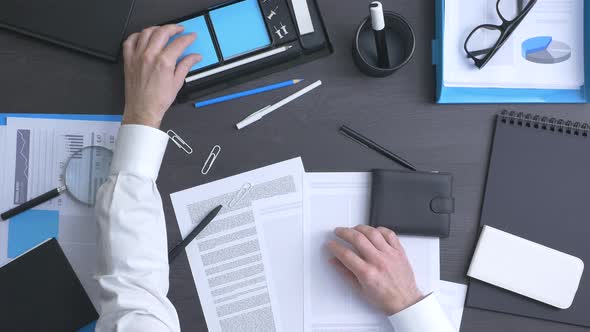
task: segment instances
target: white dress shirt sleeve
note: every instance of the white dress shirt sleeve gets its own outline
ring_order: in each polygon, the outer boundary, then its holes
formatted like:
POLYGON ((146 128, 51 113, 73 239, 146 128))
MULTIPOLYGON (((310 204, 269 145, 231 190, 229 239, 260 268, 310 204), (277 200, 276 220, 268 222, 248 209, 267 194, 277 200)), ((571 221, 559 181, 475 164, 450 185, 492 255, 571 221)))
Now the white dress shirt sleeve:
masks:
POLYGON ((169 271, 165 220, 161 198, 155 183, 169 137, 165 133, 149 127, 136 125, 125 125, 120 128, 108 181, 102 186, 98 194, 96 205, 99 232, 98 245, 98 264, 97 279, 101 289, 99 309, 100 317, 96 327, 96 331, 176 331, 180 331, 179 321, 175 308, 167 298, 169 283, 169 271))
POLYGON ((389 317, 389 319, 396 332, 457 332, 452 326, 446 315, 443 311, 434 294, 430 294, 420 301, 412 306, 407 308, 396 314, 389 317))

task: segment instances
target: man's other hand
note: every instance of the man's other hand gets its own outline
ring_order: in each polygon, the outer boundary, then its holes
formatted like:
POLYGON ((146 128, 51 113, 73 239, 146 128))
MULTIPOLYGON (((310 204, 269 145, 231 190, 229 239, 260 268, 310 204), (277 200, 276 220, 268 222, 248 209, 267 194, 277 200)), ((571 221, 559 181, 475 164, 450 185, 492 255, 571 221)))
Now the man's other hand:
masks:
POLYGON ((327 246, 330 252, 336 257, 330 261, 354 286, 358 288, 366 299, 389 316, 397 313, 409 307, 423 299, 423 296, 417 287, 413 271, 403 248, 398 238, 394 232, 384 227, 375 228, 363 225, 352 228, 336 228, 335 234, 348 245, 343 244, 339 241, 332 240, 328 242, 327 246))
POLYGON ((184 31, 183 27, 176 25, 168 25, 160 27, 153 27, 147 28, 140 33, 134 33, 123 43, 123 48, 125 79, 125 108, 123 120, 123 124, 139 124, 159 128, 164 115, 173 102, 182 86, 185 78, 191 67, 201 60, 201 56, 197 54, 188 55, 177 64, 179 58, 188 46, 194 42, 197 36, 193 33, 181 36, 169 44, 170 38, 184 31))

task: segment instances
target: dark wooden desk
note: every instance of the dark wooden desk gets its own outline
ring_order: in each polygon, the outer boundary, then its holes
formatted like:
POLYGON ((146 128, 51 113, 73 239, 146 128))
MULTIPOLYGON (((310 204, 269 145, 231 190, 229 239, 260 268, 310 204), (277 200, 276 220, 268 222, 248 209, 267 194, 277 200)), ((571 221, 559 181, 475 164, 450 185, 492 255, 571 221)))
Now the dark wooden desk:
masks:
MULTIPOLYGON (((158 181, 165 205, 169 243, 175 243, 181 239, 168 195, 173 192, 296 156, 302 155, 307 171, 364 171, 377 167, 395 167, 390 161, 342 137, 337 131, 341 124, 347 123, 423 168, 449 171, 455 174, 457 207, 452 226, 452 236, 441 243, 441 279, 463 282, 474 243, 486 173, 494 113, 504 108, 590 121, 590 106, 580 105, 478 105, 434 105, 434 70, 431 64, 431 40, 434 34, 434 2, 430 0, 385 1, 385 7, 402 13, 414 26, 417 36, 417 47, 414 59, 403 69, 391 77, 383 79, 366 78, 352 64, 351 47, 353 32, 367 11, 367 1, 319 0, 335 51, 332 56, 232 89, 234 91, 294 78, 305 78, 308 83, 320 79, 325 83, 321 88, 239 133, 233 125, 250 113, 285 96, 287 89, 209 107, 198 111, 188 104, 175 106, 168 114, 162 129, 173 128, 197 150, 189 157, 170 143, 158 181), (199 169, 214 144, 222 145, 222 153, 209 176, 202 176, 199 169)), ((0 30, 0 92, 3 112, 121 114, 123 105, 122 66, 103 62, 0 30)), ((519 331, 590 331, 583 328, 466 308, 461 331, 480 332, 519 331)), ((178 310, 183 331, 205 331, 206 327, 187 260, 184 256, 171 266, 171 287, 169 295, 178 310)), ((170 20, 202 8, 206 1, 168 0, 138 0, 131 24, 131 31, 170 20)))

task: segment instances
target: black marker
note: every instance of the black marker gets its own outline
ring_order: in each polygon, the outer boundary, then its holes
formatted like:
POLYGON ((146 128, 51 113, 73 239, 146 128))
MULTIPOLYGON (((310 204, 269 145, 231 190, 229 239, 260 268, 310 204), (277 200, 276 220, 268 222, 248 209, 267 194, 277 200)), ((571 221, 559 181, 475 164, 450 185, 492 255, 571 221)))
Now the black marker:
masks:
POLYGON ((0 221, 4 221, 35 207, 48 201, 59 196, 61 193, 65 192, 67 188, 63 186, 50 191, 46 193, 32 199, 0 215, 0 221))
POLYGON ((388 51, 386 35, 384 15, 382 5, 379 1, 373 1, 370 5, 370 14, 371 18, 372 28, 374 32, 376 45, 377 49, 378 59, 378 66, 381 68, 390 68, 389 54, 388 51))
POLYGON ((224 206, 219 205, 213 210, 198 224, 194 230, 190 232, 188 236, 180 243, 172 249, 169 253, 169 263, 175 260, 178 255, 180 255, 191 242, 211 223, 223 207, 224 206))
POLYGON ((406 168, 412 171, 417 171, 416 167, 408 161, 388 150, 382 146, 345 125, 340 128, 340 133, 358 143, 384 156, 406 168))

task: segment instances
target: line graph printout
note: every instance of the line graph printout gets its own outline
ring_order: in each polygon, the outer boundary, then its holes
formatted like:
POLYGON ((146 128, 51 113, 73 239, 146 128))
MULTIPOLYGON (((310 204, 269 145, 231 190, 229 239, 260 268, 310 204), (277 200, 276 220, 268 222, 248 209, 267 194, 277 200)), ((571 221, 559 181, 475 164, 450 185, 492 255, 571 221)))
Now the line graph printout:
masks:
MULTIPOLYGON (((102 146, 110 149, 114 148, 116 134, 120 125, 116 122, 104 121, 89 121, 48 119, 8 118, 6 146, 8 156, 15 156, 8 159, 6 165, 8 172, 6 184, 9 188, 10 201, 15 205, 19 205, 64 183, 63 175, 66 164, 70 157, 76 158, 76 154, 81 148, 89 146, 102 146)), ((46 203, 39 207, 48 210, 59 209, 62 214, 87 215, 91 214, 91 209, 84 206, 67 195, 62 195, 56 199, 46 203)))
MULTIPOLYGON (((4 209, 13 207, 64 184, 63 174, 68 160, 82 148, 88 146, 101 146, 113 150, 120 123, 109 121, 89 121, 58 119, 8 118, 7 125, 3 127, 4 135, 0 132, 2 154, 7 157, 0 173, 0 198, 9 204, 4 209)), ((97 305, 98 293, 98 286, 93 278, 96 262, 96 248, 97 226, 92 208, 77 201, 66 193, 37 207, 40 210, 59 211, 58 241, 93 302, 97 305)), ((8 262, 6 249, 11 238, 7 222, 0 229, 0 264, 8 262)))

